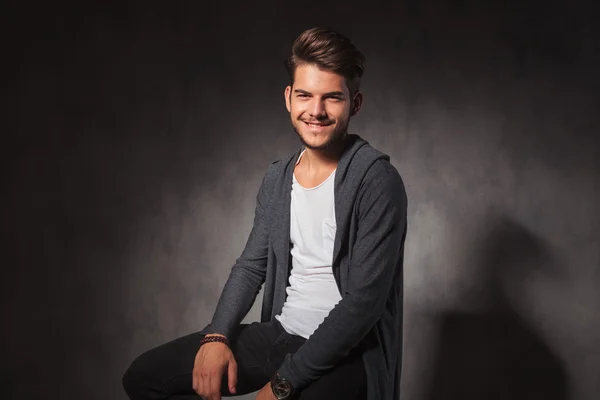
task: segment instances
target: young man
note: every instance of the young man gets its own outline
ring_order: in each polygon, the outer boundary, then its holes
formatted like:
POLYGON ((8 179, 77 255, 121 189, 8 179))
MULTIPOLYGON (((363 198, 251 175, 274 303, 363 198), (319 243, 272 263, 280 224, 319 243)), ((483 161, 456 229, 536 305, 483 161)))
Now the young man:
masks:
POLYGON ((265 174, 258 194, 253 228, 243 253, 233 266, 210 324, 201 331, 175 340, 144 353, 134 361, 123 377, 124 388, 132 400, 202 398, 212 400, 231 395, 259 391, 256 399, 349 399, 390 400, 399 398, 399 377, 401 364, 403 263, 407 205, 405 189, 401 178, 387 157, 358 136, 348 134, 349 121, 360 109, 363 97, 359 89, 364 57, 347 38, 333 31, 314 27, 302 33, 295 41, 287 66, 292 84, 285 89, 285 100, 292 124, 304 146, 289 158, 272 163, 265 174), (240 324, 254 302, 263 282, 265 286, 260 323, 240 324))

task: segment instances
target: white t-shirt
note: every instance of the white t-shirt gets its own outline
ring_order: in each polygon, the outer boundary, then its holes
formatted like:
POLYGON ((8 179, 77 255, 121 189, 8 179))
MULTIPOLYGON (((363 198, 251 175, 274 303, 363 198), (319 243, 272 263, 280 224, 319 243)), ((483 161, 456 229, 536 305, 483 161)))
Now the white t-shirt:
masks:
POLYGON ((289 281, 290 285, 286 289, 287 296, 281 313, 275 317, 287 332, 308 339, 341 298, 332 270, 333 249, 336 230, 334 191, 335 169, 330 176, 318 186, 311 188, 305 188, 300 185, 294 175, 291 194, 290 227, 292 266, 289 281))

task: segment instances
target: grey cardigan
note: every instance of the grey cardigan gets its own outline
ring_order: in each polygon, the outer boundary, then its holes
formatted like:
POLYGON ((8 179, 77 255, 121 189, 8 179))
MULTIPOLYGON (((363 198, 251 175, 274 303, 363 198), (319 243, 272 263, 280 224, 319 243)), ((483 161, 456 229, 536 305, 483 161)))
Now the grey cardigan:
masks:
MULTIPOLYGON (((402 345, 403 254, 407 225, 407 199, 404 184, 398 172, 391 164, 388 156, 378 151, 357 135, 348 135, 349 144, 339 160, 334 185, 337 230, 334 243, 333 272, 342 298, 308 340, 293 354, 287 354, 278 372, 297 388, 302 389, 331 369, 356 346, 360 346, 367 375, 369 400, 398 399, 401 367, 402 345)), ((271 321, 281 311, 285 300, 291 263, 290 246, 290 204, 293 170, 302 148, 287 159, 273 162, 266 172, 257 196, 254 224, 243 253, 233 266, 220 298, 212 320, 201 332, 229 335, 250 310, 263 283, 265 283, 261 316, 261 322, 271 321)))

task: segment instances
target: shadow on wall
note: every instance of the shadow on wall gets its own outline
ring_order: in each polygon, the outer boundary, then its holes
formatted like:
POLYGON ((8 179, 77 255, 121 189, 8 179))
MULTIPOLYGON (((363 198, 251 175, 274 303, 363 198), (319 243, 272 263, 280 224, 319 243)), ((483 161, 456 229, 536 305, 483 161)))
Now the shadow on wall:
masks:
POLYGON ((485 286, 492 305, 487 312, 478 314, 454 313, 442 315, 440 339, 427 400, 484 400, 508 399, 515 400, 563 400, 567 398, 567 383, 565 373, 559 361, 536 333, 529 329, 519 315, 510 308, 502 283, 508 277, 523 276, 539 268, 551 268, 555 265, 550 258, 549 252, 537 238, 524 227, 506 218, 501 218, 477 248, 479 265, 485 266, 488 279, 485 286))

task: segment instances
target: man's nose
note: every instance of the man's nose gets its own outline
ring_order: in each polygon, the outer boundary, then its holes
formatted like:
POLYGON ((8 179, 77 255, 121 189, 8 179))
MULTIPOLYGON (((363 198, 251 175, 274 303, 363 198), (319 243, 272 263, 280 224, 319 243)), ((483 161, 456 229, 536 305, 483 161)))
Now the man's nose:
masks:
POLYGON ((314 98, 310 105, 309 110, 310 115, 314 117, 321 117, 325 115, 326 115, 325 110, 324 102, 320 99, 316 98, 314 98))

